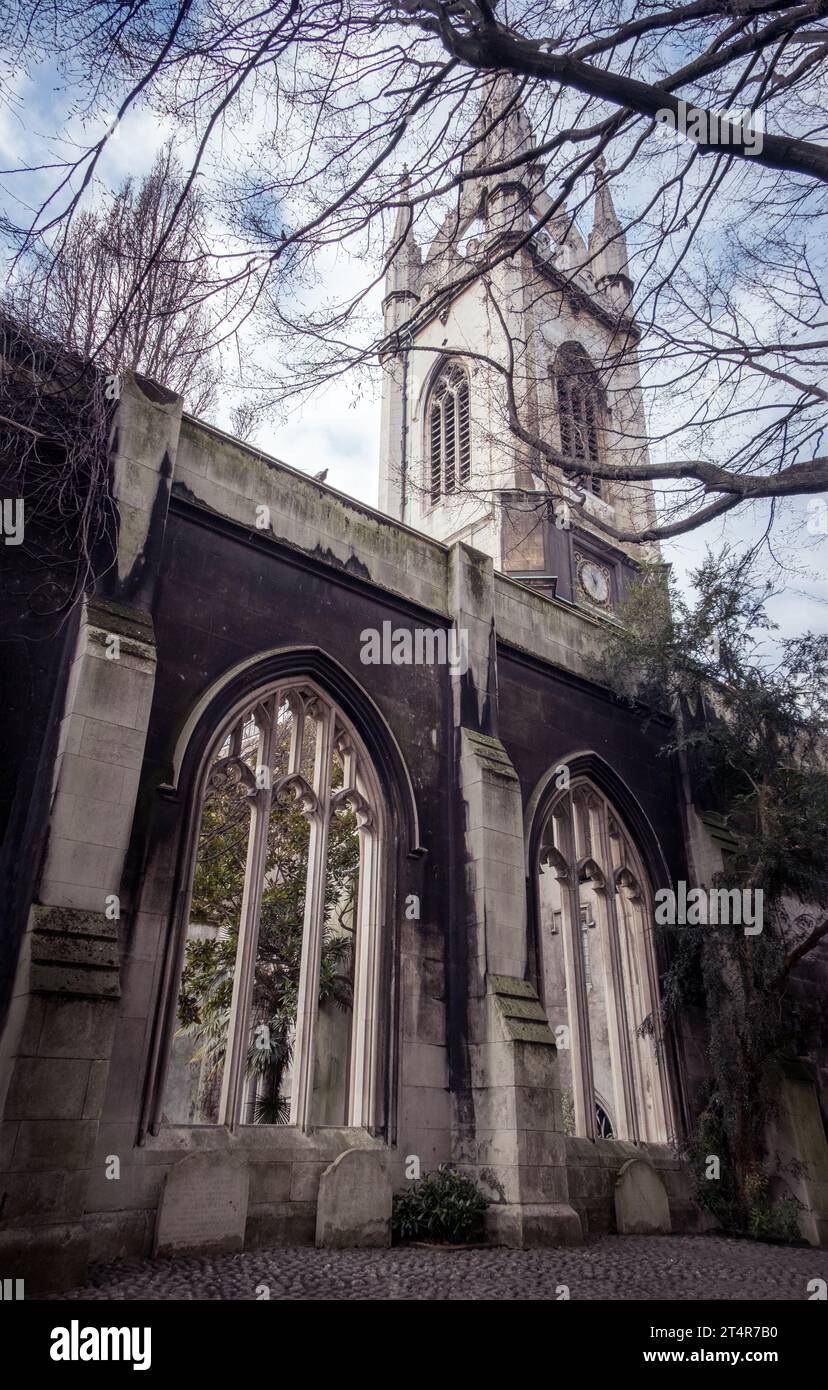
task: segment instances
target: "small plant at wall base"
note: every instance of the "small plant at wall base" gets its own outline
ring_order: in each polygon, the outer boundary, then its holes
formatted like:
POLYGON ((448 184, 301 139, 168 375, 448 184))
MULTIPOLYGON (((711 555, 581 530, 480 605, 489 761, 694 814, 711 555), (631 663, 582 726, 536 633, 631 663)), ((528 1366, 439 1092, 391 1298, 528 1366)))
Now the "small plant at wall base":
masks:
POLYGON ((828 941, 828 770, 825 753, 828 730, 828 637, 811 634, 776 642, 766 608, 770 589, 751 574, 750 567, 727 551, 708 557, 692 578, 697 600, 690 604, 658 565, 644 567, 619 615, 622 623, 609 637, 592 673, 651 720, 653 710, 668 711, 673 722, 662 753, 675 756, 697 813, 716 829, 724 867, 709 886, 763 892, 764 908, 760 934, 748 935, 732 924, 662 927, 669 963, 661 986, 664 1021, 673 1023, 691 1008, 704 1018, 711 1079, 690 1145, 699 1178, 699 1196, 729 1230, 760 1237, 782 1238, 793 1231, 791 1200, 773 1207, 768 1196, 766 1165, 766 1129, 775 1109, 785 1063, 818 1047, 819 1019, 806 991, 796 989, 795 967, 812 952, 824 952, 828 941), (721 1158, 721 1178, 715 1182, 703 1178, 706 1154, 721 1158))
POLYGON ((411 1183, 404 1191, 393 1196, 392 1232, 394 1243, 417 1240, 446 1244, 469 1244, 481 1242, 484 1232, 484 1218, 488 1203, 473 1179, 442 1164, 437 1171, 411 1183))
POLYGON ((724 1234, 747 1235, 760 1240, 792 1242, 800 1240, 799 1219, 800 1203, 790 1196, 775 1202, 771 1196, 769 1176, 761 1166, 750 1170, 745 1177, 743 1200, 739 1195, 728 1135, 724 1126, 714 1084, 707 1084, 700 1097, 700 1113, 693 1133, 685 1146, 685 1152, 695 1179, 695 1195, 698 1202, 714 1216, 724 1234), (711 1179, 708 1166, 711 1154, 719 1159, 719 1176, 711 1179))

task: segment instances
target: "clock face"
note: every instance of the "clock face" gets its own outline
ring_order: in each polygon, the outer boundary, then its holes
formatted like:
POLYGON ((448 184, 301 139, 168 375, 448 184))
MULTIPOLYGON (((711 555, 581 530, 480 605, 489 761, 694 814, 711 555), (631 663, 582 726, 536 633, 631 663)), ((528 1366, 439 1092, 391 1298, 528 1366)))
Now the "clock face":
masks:
POLYGON ((596 563, 586 560, 579 565, 578 576, 585 594, 595 603, 604 606, 608 604, 610 596, 610 589, 609 580, 605 570, 596 563))

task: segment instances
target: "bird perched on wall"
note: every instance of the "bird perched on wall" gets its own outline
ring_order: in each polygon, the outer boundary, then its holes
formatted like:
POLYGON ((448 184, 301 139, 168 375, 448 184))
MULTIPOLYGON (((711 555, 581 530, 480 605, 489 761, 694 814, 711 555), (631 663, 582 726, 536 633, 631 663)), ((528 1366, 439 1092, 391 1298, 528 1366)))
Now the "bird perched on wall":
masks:
POLYGON ((324 468, 313 476, 315 480, 321 482, 325 482, 328 472, 328 468, 324 468))

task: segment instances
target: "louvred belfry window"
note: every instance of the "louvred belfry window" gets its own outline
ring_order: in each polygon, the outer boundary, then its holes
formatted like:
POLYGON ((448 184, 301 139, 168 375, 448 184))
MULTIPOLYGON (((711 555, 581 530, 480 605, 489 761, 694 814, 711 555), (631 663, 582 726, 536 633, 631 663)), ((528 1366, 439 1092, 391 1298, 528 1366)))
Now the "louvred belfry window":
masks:
POLYGON ((375 1126, 381 1118, 377 1060, 380 1013, 380 948, 384 811, 375 774, 360 740, 336 706, 315 686, 299 680, 263 690, 218 731, 203 772, 194 819, 175 1022, 168 1061, 161 1120, 173 1124, 267 1124, 375 1126))
POLYGON ((469 378, 461 365, 454 363, 447 366, 441 371, 431 393, 429 402, 428 421, 430 465, 430 490, 432 503, 437 501, 441 495, 453 493, 468 482, 471 475, 469 378))
POLYGON ((562 348, 555 370, 555 378, 561 451, 564 456, 585 465, 584 471, 589 477, 589 486, 595 496, 602 496, 601 480, 589 474, 589 466, 601 462, 600 429, 600 393, 592 366, 584 350, 574 349, 568 351, 562 348))

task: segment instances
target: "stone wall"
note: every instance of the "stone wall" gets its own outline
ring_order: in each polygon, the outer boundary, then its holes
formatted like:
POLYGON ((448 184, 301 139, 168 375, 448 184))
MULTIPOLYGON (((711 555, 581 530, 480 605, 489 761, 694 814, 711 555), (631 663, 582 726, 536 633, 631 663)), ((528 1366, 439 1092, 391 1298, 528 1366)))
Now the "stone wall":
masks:
POLYGON ((634 1144, 617 1140, 603 1140, 593 1143, 585 1139, 566 1137, 565 1150, 571 1204, 579 1214, 585 1234, 600 1234, 615 1231, 614 1193, 617 1176, 623 1164, 633 1158, 645 1157, 659 1175, 667 1192, 673 1233, 698 1232, 708 1229, 711 1224, 693 1197, 693 1181, 686 1165, 668 1145, 634 1144))
MULTIPOLYGON (((81 1279, 88 1260, 148 1254, 167 1173, 188 1153, 240 1156, 250 1172, 246 1244, 311 1241, 321 1170, 347 1148, 383 1147, 397 1188, 415 1157, 422 1173, 450 1160, 477 1175, 492 1200, 490 1235, 516 1245, 569 1241, 612 1226, 614 1178, 631 1146, 565 1139, 555 1043, 539 992, 532 847, 543 789, 561 759, 590 766, 619 800, 652 874, 681 875, 687 862, 682 799, 674 766, 658 754, 665 728, 617 704, 588 679, 588 656, 603 630, 596 618, 494 573, 491 560, 461 543, 447 548, 192 420, 180 421, 180 403, 128 382, 113 435, 113 473, 122 526, 119 562, 67 630, 66 673, 43 788, 45 853, 15 963, 13 1003, 2 1037, 2 1272, 56 1285, 81 1279), (376 1131, 185 1128, 163 1124, 158 1100, 174 1011, 182 871, 199 760, 227 705, 254 684, 293 673, 316 680, 340 705, 366 745, 388 804, 394 839, 381 961, 382 1117, 376 1131), (361 633, 389 623, 396 629, 463 630, 468 640, 468 668, 363 664, 361 633)), ((696 1221, 683 1169, 670 1150, 649 1155, 666 1182, 676 1230, 696 1221)), ((674 1060, 679 1115, 688 1117, 685 1038, 674 1060)))

